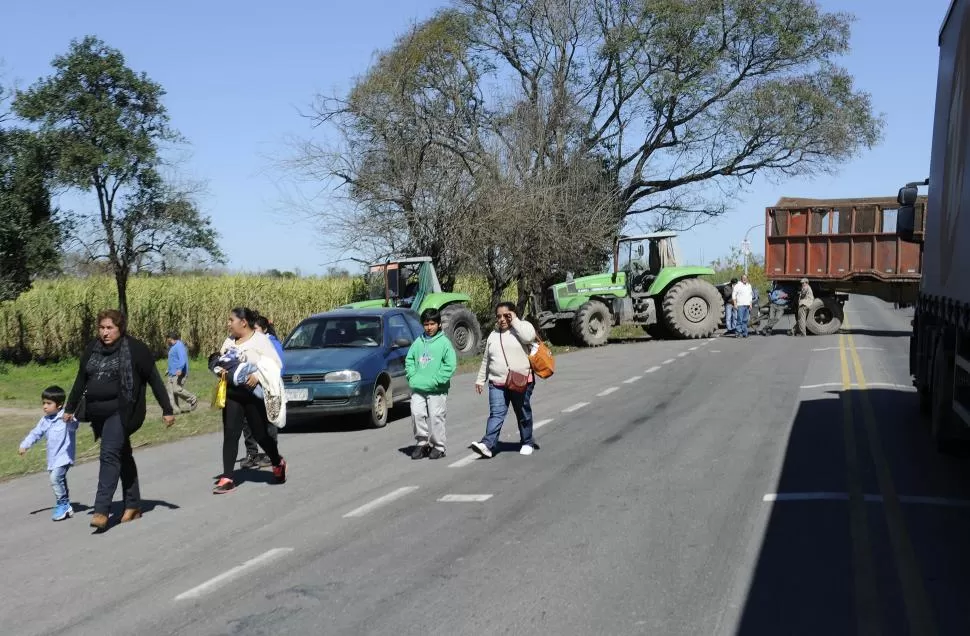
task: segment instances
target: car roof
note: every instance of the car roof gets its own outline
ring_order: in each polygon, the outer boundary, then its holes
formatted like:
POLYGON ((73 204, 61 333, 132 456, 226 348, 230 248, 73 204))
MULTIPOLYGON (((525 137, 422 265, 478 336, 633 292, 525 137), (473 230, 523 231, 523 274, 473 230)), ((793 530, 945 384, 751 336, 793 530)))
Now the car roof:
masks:
POLYGON ((395 314, 414 313, 407 309, 393 307, 389 308, 385 307, 378 307, 376 308, 356 308, 336 309, 311 315, 307 318, 317 319, 328 318, 347 318, 370 317, 379 317, 390 314, 395 314))

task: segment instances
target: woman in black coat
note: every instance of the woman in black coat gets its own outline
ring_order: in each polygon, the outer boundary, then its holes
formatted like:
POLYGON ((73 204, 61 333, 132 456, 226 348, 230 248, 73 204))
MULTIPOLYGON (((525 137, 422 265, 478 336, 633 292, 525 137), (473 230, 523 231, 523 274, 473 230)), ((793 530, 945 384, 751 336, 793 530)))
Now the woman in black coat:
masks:
POLYGON ((85 404, 83 419, 91 422, 95 437, 101 439, 99 480, 91 525, 99 531, 107 530, 110 507, 120 478, 123 490, 124 510, 121 522, 130 522, 142 516, 137 472, 129 436, 141 427, 146 415, 146 385, 150 385, 155 398, 162 407, 164 421, 168 427, 175 423, 172 406, 151 352, 144 343, 126 334, 126 319, 118 310, 104 310, 97 315, 98 337, 87 346, 81 358, 78 374, 64 408, 64 419, 72 418, 83 397, 85 404))

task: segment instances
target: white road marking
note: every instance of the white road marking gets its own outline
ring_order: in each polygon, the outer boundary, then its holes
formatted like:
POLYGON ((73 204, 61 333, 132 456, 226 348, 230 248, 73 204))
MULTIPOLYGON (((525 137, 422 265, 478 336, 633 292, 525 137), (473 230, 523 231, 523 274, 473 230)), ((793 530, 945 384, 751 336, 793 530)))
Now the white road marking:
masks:
POLYGON ((441 502, 451 502, 458 503, 479 502, 483 502, 493 497, 493 494, 449 494, 443 496, 436 501, 441 502))
POLYGON ((601 392, 597 394, 597 397, 604 397, 609 395, 619 390, 619 387, 610 387, 601 392))
POLYGON ((581 409, 589 404, 588 402, 579 402, 562 410, 563 413, 571 413, 577 411, 581 409))
POLYGON ((343 516, 344 518, 359 517, 364 515, 381 506, 404 496, 418 489, 418 486, 407 486, 395 490, 355 509, 343 516))
POLYGON ((680 352, 682 353, 678 353, 678 357, 684 357, 690 354, 688 353, 690 352, 680 352))
MULTIPOLYGON (((763 496, 763 502, 792 501, 849 501, 849 493, 839 492, 805 492, 803 493, 768 493, 763 496)), ((902 503, 922 505, 934 505, 948 507, 970 508, 970 500, 936 497, 899 495, 898 499, 902 503)), ((884 499, 881 495, 871 494, 864 494, 863 500, 870 503, 883 503, 884 499)))
POLYGON ((657 371, 662 367, 659 366, 653 366, 645 371, 645 373, 653 373, 657 371))
MULTIPOLYGON (((550 418, 551 419, 545 419, 540 421, 533 424, 533 430, 538 429, 554 421, 554 420, 550 418)), ((477 455, 473 456, 477 457, 477 455)))
MULTIPOLYGON (((840 350, 840 347, 825 347, 821 348, 815 348, 811 350, 814 352, 831 351, 835 351, 840 350)), ((855 347, 856 350, 884 351, 884 348, 874 347, 855 347)))
POLYGON ((666 360, 661 364, 666 365, 675 362, 675 359, 669 359, 667 360, 666 360))
POLYGON ((479 454, 473 453, 453 463, 448 466, 450 468, 459 468, 470 464, 477 460, 480 456, 479 454))
POLYGON ((698 349, 698 346, 693 346, 695 347, 691 347, 687 350, 691 351, 694 351, 698 349))
POLYGON ((636 382, 642 379, 643 376, 637 375, 639 376, 634 376, 623 381, 624 384, 631 384, 636 382))
POLYGON ((174 601, 197 598, 207 593, 250 570, 258 568, 271 561, 293 551, 293 548, 274 548, 197 586, 175 597, 174 601))
POLYGON ((710 350, 710 353, 719 353, 722 351, 718 350, 710 350))

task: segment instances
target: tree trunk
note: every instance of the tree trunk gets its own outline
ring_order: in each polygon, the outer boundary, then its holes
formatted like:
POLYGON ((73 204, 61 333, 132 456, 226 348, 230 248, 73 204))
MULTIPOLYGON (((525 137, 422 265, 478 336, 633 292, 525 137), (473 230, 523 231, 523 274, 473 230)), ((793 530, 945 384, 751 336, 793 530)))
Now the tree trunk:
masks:
POLYGON ((128 273, 116 269, 115 274, 115 278, 118 297, 118 310, 127 318, 128 314, 127 291, 128 273))

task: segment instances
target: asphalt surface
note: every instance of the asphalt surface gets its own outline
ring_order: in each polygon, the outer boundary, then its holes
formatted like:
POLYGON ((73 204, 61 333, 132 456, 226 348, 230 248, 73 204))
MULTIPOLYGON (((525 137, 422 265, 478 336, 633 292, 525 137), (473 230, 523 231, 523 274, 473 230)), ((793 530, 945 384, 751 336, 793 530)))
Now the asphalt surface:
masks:
POLYGON ((908 378, 907 361, 909 312, 857 295, 848 302, 848 326, 842 335, 624 343, 560 357, 556 376, 536 387, 534 407, 540 449, 530 457, 519 456, 514 416, 509 415, 502 452, 490 460, 470 460, 465 446, 482 435, 488 404, 472 390, 472 375, 456 378, 449 401, 448 456, 441 460, 410 461, 411 431, 406 409, 383 430, 358 430, 348 421, 290 425, 279 436, 291 470, 287 485, 272 486, 269 472, 246 471, 248 480, 229 496, 210 495, 212 479, 219 471, 220 437, 196 438, 137 453, 146 516, 92 537, 86 524, 96 481, 96 464, 81 465, 68 474, 77 517, 57 524, 49 520, 50 487, 44 473, 0 485, 6 515, 0 553, 0 630, 4 634, 686 634, 969 634, 970 458, 939 456, 931 446, 908 378))

